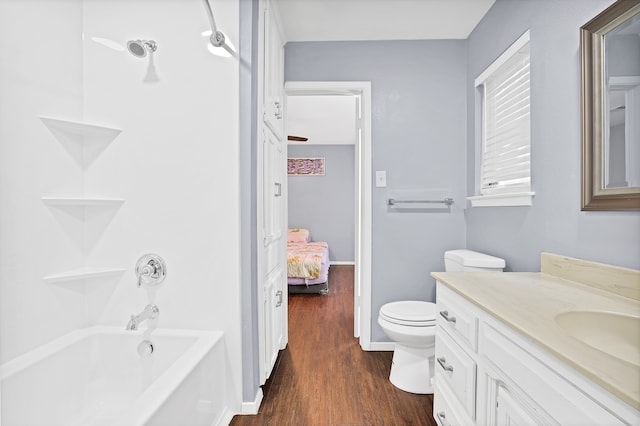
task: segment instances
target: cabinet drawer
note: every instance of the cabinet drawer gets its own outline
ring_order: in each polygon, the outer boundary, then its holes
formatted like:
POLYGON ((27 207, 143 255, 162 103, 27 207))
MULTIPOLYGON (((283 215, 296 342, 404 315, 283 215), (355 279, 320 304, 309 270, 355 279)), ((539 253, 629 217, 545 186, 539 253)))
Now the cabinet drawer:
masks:
POLYGON ((473 307, 469 307, 470 303, 457 294, 443 285, 438 285, 437 296, 437 316, 436 320, 437 324, 446 330, 457 342, 466 347, 473 352, 477 352, 477 340, 478 318, 473 313, 473 307))
POLYGON ((469 418, 462 415, 463 411, 459 406, 459 404, 452 395, 446 385, 440 387, 435 383, 434 391, 433 416, 439 426, 453 426, 472 425, 473 421, 469 418))
POLYGON ((435 381, 439 388, 443 388, 448 387, 465 409, 466 413, 471 419, 475 419, 476 381, 476 364, 474 360, 465 353, 463 349, 459 346, 438 326, 436 332, 435 361, 434 365, 435 371, 435 381))

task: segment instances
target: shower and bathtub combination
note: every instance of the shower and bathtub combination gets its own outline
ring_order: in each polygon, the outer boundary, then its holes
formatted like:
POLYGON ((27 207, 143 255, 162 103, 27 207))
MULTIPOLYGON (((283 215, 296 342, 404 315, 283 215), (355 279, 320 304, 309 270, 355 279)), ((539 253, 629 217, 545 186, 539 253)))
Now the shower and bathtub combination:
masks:
MULTIPOLYGON (((0 418, 1 426, 114 425, 225 425, 242 407, 242 363, 239 262, 235 245, 240 216, 233 205, 221 210, 217 198, 234 199, 236 189, 213 184, 234 173, 228 159, 236 154, 237 111, 217 106, 237 97, 238 63, 209 55, 202 31, 211 27, 202 0, 156 2, 150 9, 148 1, 35 0, 28 2, 0 2, 0 173, 0 194, 4 195, 0 217, 0 418), (148 280, 160 271, 147 261, 135 274, 135 260, 150 248, 162 254, 171 270, 161 288, 150 289, 148 280), (39 36, 28 34, 19 42, 25 23, 48 35, 38 55, 24 55, 22 42, 32 43, 39 36), (141 75, 153 59, 159 79, 150 84, 141 75), (194 105, 187 115, 185 105, 194 105)), ((223 1, 216 10, 228 39, 237 40, 238 4, 223 1)))
MULTIPOLYGON (((225 402, 224 341, 222 332, 168 329, 156 329, 160 309, 150 302, 141 313, 132 315, 125 327, 96 326, 77 330, 16 358, 0 366, 0 383, 2 391, 2 426, 38 425, 57 426, 151 426, 172 425, 209 426, 226 423, 229 416, 225 402), (148 327, 139 327, 144 322, 148 327)), ((155 253, 141 256, 136 265, 137 287, 152 288, 159 286, 166 277, 167 269, 165 261, 155 253)))

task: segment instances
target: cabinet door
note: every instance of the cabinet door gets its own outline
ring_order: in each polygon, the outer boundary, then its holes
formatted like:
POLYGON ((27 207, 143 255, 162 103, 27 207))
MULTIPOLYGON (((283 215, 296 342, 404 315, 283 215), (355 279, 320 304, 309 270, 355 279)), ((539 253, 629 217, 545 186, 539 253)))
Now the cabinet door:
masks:
POLYGON ((281 254, 284 242, 283 232, 284 210, 286 204, 283 200, 286 182, 285 181, 284 168, 286 167, 284 147, 283 142, 274 136, 269 130, 265 128, 263 136, 263 149, 262 182, 263 186, 262 209, 263 242, 265 251, 266 267, 265 271, 268 276, 277 267, 282 265, 281 254))
POLYGON ((265 340, 262 349, 262 365, 264 369, 263 376, 263 380, 269 377, 275 363, 277 356, 277 351, 274 351, 273 339, 272 337, 275 318, 273 306, 274 306, 274 282, 270 280, 265 283, 263 290, 263 316, 262 321, 264 329, 265 340))
POLYGON ((263 350, 263 360, 265 368, 264 379, 269 377, 277 359, 278 354, 283 342, 283 313, 284 299, 285 295, 282 288, 282 271, 278 270, 277 272, 271 275, 263 289, 264 294, 263 301, 264 305, 263 312, 264 317, 263 321, 265 329, 265 342, 263 350))
POLYGON ((271 9, 269 3, 267 3, 264 12, 264 86, 264 122, 279 139, 283 139, 284 135, 284 49, 279 25, 276 16, 271 9))
POLYGON ((500 384, 497 389, 495 409, 496 415, 496 425, 501 426, 509 426, 534 425, 538 424, 529 414, 522 404, 522 401, 517 401, 505 387, 500 384))
POLYGON ((274 136, 270 130, 265 128, 263 132, 262 155, 262 207, 261 211, 262 221, 262 249, 259 254, 260 262, 260 281, 262 289, 262 347, 263 359, 261 373, 263 382, 269 377, 279 351, 286 345, 287 316, 286 269, 286 233, 283 228, 286 222, 285 201, 286 194, 285 169, 285 148, 283 142, 274 136))

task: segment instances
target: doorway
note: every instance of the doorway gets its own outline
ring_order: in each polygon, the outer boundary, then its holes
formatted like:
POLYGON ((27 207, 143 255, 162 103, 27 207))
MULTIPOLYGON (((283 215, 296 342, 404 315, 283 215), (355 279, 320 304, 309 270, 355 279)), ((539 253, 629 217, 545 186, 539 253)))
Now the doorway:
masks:
POLYGON ((371 198, 371 86, 371 82, 286 82, 285 87, 286 96, 348 96, 355 97, 357 101, 355 155, 355 194, 354 271, 354 337, 359 338, 359 344, 363 350, 371 350, 371 198))

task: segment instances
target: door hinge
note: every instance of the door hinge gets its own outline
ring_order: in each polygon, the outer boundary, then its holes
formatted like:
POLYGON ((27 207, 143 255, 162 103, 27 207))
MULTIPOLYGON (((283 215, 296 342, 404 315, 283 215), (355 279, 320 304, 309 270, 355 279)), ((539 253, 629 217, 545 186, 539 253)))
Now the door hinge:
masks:
POLYGON ((279 289, 276 293, 276 295, 278 298, 278 300, 276 304, 276 308, 281 306, 283 302, 283 292, 280 290, 279 289))

